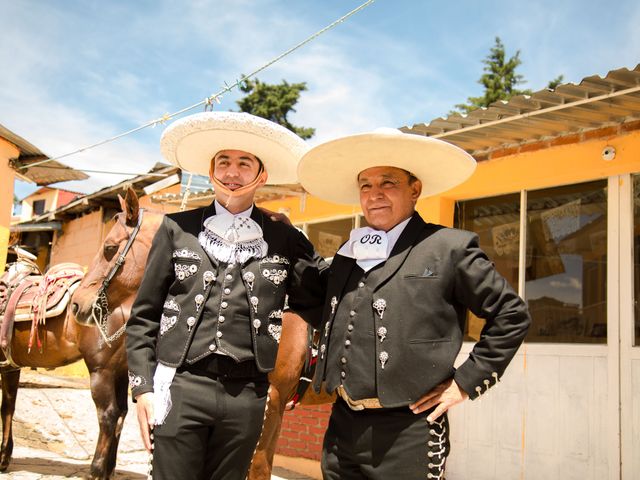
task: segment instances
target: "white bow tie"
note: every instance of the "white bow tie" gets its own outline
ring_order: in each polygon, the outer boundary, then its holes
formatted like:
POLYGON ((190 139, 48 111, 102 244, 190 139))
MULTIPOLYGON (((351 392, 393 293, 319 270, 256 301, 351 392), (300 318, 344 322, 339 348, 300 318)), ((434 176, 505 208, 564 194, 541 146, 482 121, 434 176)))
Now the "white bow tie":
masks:
POLYGON ((363 227, 361 228, 352 230, 349 240, 341 248, 337 253, 343 256, 356 259, 356 263, 366 272, 382 262, 386 261, 389 255, 389 243, 388 236, 386 232, 373 229, 370 227, 363 227))

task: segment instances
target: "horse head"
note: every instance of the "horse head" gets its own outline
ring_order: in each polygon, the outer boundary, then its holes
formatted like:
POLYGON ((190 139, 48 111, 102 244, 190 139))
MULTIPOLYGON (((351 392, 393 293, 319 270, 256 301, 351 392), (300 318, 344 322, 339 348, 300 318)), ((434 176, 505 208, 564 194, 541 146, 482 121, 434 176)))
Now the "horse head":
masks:
POLYGON ((128 319, 130 310, 141 282, 152 240, 162 220, 163 213, 147 211, 139 208, 138 198, 133 190, 129 188, 124 199, 120 198, 121 212, 115 215, 112 227, 106 237, 101 248, 94 258, 84 278, 72 296, 72 312, 77 322, 83 325, 96 325, 105 329, 103 333, 104 339, 110 314, 116 314, 122 325, 128 319))

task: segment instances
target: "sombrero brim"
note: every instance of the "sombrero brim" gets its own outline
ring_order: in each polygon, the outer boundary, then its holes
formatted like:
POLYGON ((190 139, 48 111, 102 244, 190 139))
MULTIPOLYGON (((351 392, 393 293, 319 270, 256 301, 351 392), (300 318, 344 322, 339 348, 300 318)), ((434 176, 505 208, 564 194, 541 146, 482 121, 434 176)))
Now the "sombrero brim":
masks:
POLYGON ((422 181, 422 197, 432 196, 450 189, 466 180, 475 170, 476 162, 471 155, 458 147, 446 142, 428 137, 402 133, 398 130, 397 133, 367 133, 344 137, 323 143, 309 150, 302 158, 298 167, 298 179, 307 192, 324 200, 340 204, 359 204, 358 174, 364 170, 377 166, 391 166, 409 171, 422 181))
POLYGON ((268 184, 289 184, 297 182, 296 167, 301 157, 308 149, 307 144, 299 137, 287 129, 271 121, 245 113, 233 112, 204 112, 183 118, 173 123, 164 131, 160 141, 162 154, 169 162, 186 171, 208 176, 211 159, 220 150, 241 150, 257 156, 264 164, 268 174, 268 184))

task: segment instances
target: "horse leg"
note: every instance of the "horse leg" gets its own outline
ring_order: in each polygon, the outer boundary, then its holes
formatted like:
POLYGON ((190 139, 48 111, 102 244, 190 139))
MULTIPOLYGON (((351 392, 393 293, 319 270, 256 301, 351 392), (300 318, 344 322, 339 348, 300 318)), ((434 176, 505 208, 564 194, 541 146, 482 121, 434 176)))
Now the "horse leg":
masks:
POLYGON ((307 325, 298 315, 291 313, 285 313, 283 317, 281 339, 274 370, 269 374, 270 387, 268 395, 262 432, 253 457, 248 476, 248 480, 269 480, 271 476, 272 464, 286 404, 294 395, 304 363, 307 345, 307 325))
POLYGON ((0 453, 0 472, 5 472, 11 462, 13 448, 12 423, 15 408, 20 375, 20 369, 1 371, 2 385, 2 401, 0 411, 2 422, 3 431, 1 448, 0 453))
POLYGON ((90 479, 106 479, 111 478, 115 469, 117 452, 120 436, 127 411, 127 376, 121 372, 115 372, 108 368, 99 368, 90 372, 92 397, 96 407, 99 425, 99 435, 90 471, 90 479))

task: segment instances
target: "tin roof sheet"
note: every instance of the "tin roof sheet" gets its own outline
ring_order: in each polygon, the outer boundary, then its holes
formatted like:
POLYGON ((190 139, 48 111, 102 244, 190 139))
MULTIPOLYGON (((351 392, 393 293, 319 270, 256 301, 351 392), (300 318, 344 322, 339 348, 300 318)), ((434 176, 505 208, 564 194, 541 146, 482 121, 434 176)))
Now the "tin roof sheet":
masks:
POLYGON ((640 119, 640 63, 633 69, 622 68, 610 71, 604 78, 596 75, 584 78, 579 84, 568 83, 560 85, 553 91, 546 89, 527 95, 516 96, 507 101, 498 101, 485 108, 478 109, 466 115, 455 113, 444 118, 440 117, 429 122, 402 127, 401 130, 407 133, 429 136, 442 139, 457 145, 473 155, 485 155, 496 149, 510 147, 618 124, 640 119))

